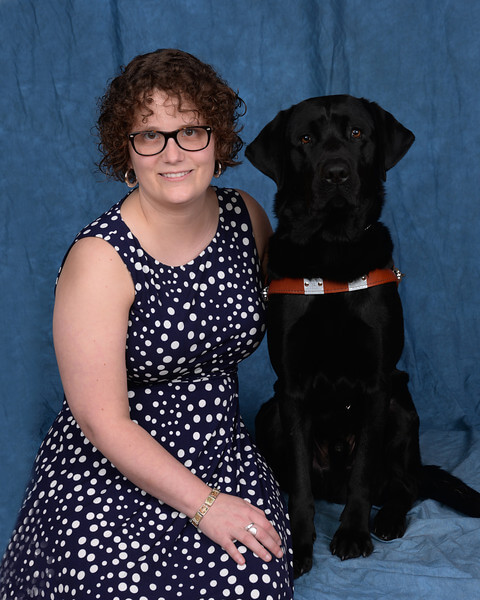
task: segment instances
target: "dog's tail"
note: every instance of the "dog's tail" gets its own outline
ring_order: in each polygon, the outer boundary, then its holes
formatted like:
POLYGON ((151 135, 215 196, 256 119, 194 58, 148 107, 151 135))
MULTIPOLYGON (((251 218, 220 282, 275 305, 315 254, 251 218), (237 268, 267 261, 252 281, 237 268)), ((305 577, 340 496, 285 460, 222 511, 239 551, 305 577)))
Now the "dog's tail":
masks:
POLYGON ((431 465, 422 465, 420 484, 419 496, 424 499, 433 499, 452 508, 457 511, 472 517, 480 517, 480 493, 471 488, 458 478, 450 474, 437 466, 431 465))

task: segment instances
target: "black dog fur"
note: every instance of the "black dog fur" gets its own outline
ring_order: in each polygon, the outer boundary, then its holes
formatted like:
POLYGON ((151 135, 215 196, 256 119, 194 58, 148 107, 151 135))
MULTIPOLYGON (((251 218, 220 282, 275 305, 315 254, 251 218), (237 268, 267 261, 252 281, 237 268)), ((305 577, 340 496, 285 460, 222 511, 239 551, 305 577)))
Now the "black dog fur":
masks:
MULTIPOLYGON (((405 534, 407 513, 418 498, 433 498, 469 515, 480 518, 480 494, 439 468, 421 464, 418 436, 419 419, 407 387, 408 375, 395 367, 403 349, 403 315, 396 282, 358 291, 314 296, 279 294, 271 295, 268 305, 268 342, 271 361, 277 376, 274 397, 261 407, 256 419, 256 441, 284 489, 288 492, 296 577, 311 569, 314 538, 314 497, 345 504, 340 525, 331 542, 331 552, 343 559, 369 555, 373 549, 370 531, 371 505, 382 506, 372 523, 372 532, 387 541, 405 534)), ((269 243, 269 279, 320 277, 341 282, 351 281, 376 268, 392 267, 393 244, 388 230, 379 220, 383 206, 385 173, 407 153, 415 136, 380 106, 366 100, 344 95, 311 98, 279 113, 247 148, 246 155, 253 165, 277 183, 275 210, 279 223, 269 243)))

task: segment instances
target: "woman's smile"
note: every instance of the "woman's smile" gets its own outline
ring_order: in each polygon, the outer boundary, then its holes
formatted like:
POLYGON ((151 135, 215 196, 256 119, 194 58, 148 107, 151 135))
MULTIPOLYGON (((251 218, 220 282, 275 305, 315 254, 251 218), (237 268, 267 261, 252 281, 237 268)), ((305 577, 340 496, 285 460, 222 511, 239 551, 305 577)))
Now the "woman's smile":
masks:
POLYGON ((187 170, 189 171, 172 172, 168 172, 160 173, 160 177, 161 176, 168 179, 178 179, 182 178, 186 176, 192 172, 192 170, 187 170))

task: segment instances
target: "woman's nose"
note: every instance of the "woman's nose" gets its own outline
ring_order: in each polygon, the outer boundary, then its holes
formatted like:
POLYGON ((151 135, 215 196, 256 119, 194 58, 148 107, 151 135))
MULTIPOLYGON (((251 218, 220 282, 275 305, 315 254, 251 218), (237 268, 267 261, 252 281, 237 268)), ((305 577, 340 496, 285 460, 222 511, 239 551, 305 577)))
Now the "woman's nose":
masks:
POLYGON ((183 150, 181 149, 173 138, 167 139, 167 143, 161 155, 163 156, 164 160, 171 161, 175 161, 180 160, 183 156, 183 150))

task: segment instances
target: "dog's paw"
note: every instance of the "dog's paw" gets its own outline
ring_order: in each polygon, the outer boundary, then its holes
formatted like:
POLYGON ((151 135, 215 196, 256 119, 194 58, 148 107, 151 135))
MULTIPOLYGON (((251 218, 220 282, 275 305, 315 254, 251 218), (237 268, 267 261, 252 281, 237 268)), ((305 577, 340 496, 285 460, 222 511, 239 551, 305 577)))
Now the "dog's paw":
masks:
POLYGON ((330 549, 333 555, 337 556, 342 560, 360 557, 360 556, 367 557, 373 552, 373 545, 370 534, 366 532, 340 527, 335 534, 330 545, 330 549))
POLYGON ((392 508, 383 507, 377 514, 373 522, 373 533, 380 539, 386 541, 402 537, 404 535, 406 528, 406 516, 404 511, 399 511, 392 508))
POLYGON ((300 543, 294 539, 293 542, 293 564, 294 578, 298 578, 311 570, 313 562, 313 547, 316 536, 316 534, 314 530, 311 537, 311 541, 305 541, 305 539, 300 543))

